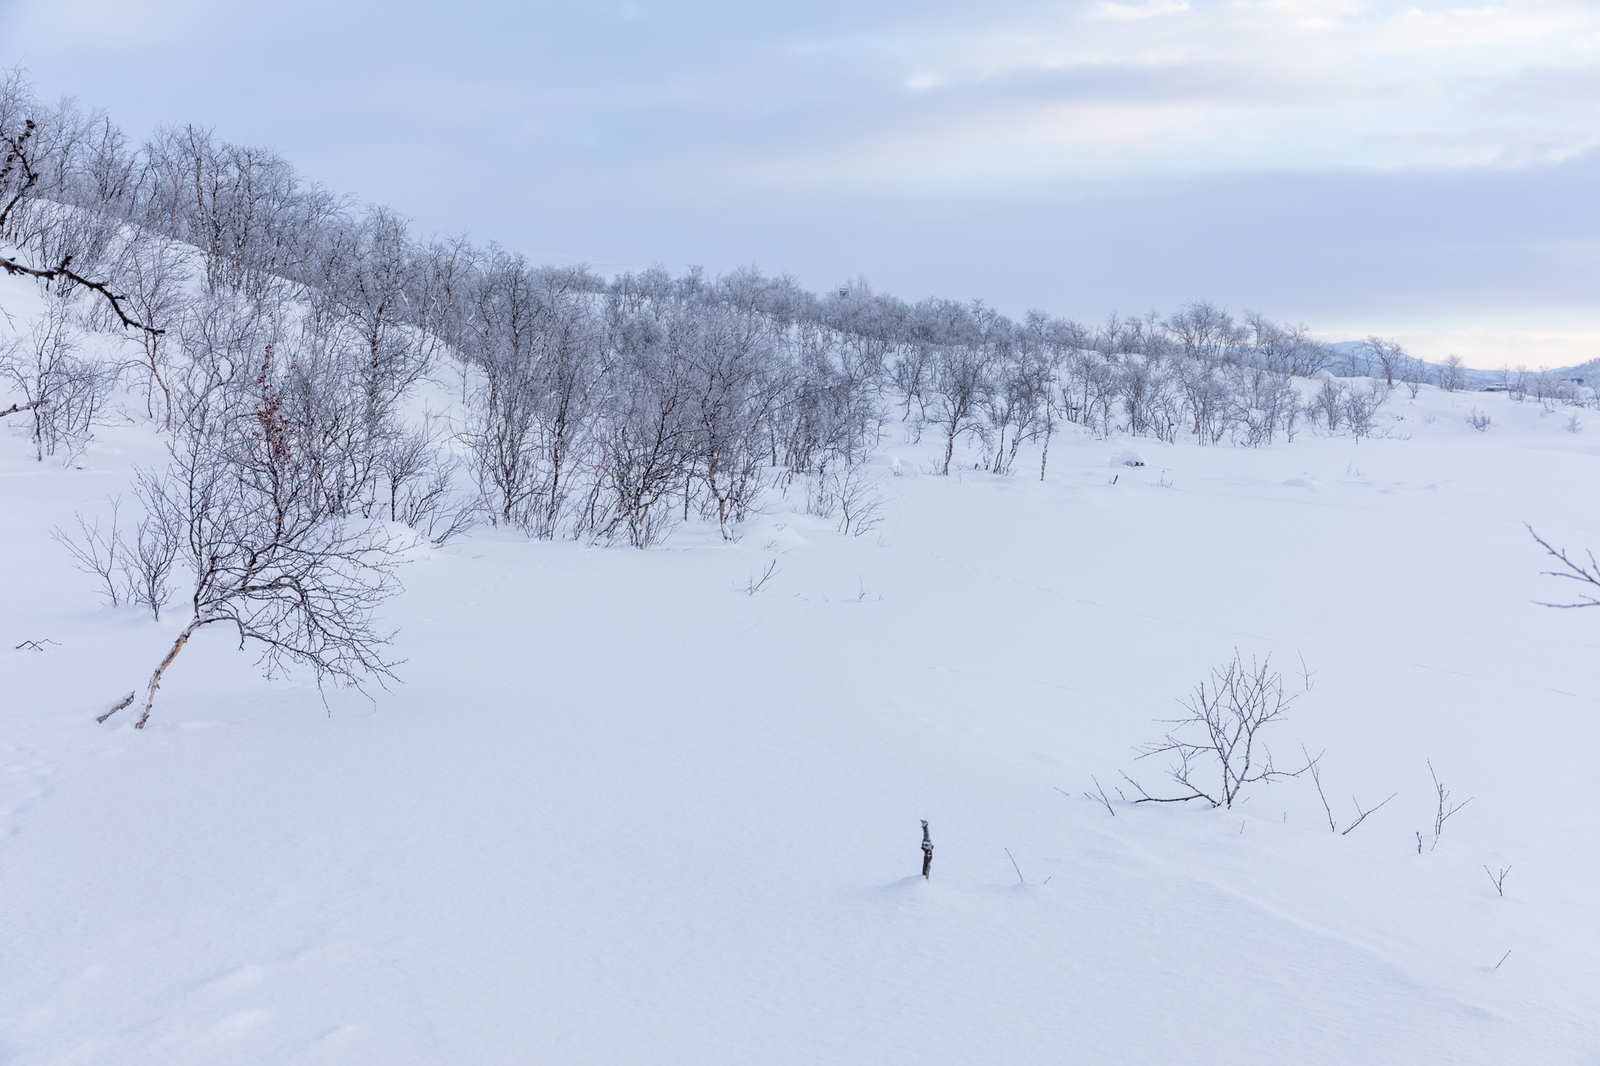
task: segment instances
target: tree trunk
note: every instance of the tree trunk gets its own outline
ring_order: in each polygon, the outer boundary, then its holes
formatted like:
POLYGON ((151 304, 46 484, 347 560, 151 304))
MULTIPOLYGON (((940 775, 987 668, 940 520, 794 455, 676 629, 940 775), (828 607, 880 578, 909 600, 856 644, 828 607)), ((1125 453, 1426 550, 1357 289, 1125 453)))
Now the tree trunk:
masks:
POLYGON ((169 652, 154 672, 150 680, 141 715, 134 728, 143 729, 151 712, 154 698, 164 672, 176 657, 188 640, 197 629, 212 620, 209 611, 205 615, 197 616, 180 634, 169 652))

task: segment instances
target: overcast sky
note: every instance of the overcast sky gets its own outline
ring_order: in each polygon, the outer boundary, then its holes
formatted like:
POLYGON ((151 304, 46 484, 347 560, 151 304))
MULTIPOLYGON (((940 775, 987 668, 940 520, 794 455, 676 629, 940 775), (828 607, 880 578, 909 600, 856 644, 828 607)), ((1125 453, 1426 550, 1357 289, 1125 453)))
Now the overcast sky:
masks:
POLYGON ((210 125, 224 138, 275 147, 311 178, 410 215, 421 232, 468 232, 545 261, 584 262, 605 273, 657 263, 721 271, 750 263, 820 289, 859 275, 902 297, 981 298, 1013 315, 1032 307, 1091 321, 1202 298, 1308 324, 1330 340, 1381 332, 1432 359, 1456 351, 1476 366, 1569 364, 1600 356, 1600 1, 1585 0, 1403 5, 1352 0, 1231 0, 1227 2, 832 2, 376 3, 0 0, 0 64, 26 66, 41 96, 72 95, 141 136, 159 122, 210 125))

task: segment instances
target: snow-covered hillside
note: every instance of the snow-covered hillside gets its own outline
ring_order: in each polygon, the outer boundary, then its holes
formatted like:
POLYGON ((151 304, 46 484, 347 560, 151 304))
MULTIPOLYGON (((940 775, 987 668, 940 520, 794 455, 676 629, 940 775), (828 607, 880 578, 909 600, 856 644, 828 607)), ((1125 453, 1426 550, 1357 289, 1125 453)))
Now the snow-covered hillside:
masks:
MULTIPOLYGON (((872 463, 885 502, 879 527, 850 537, 774 490, 734 543, 692 523, 649 552, 545 542, 490 528, 412 555, 384 615, 397 628, 401 683, 372 701, 334 689, 324 705, 308 675, 264 680, 227 631, 202 631, 169 674, 149 729, 94 716, 147 676, 181 624, 107 606, 49 533, 127 493, 132 467, 162 462, 161 438, 142 418, 101 432, 75 467, 36 460, 20 432, 0 422, 0 723, 0 1061, 18 1066, 275 1063, 1575 1063, 1600 1061, 1599 820, 1600 613, 1536 606, 1564 595, 1524 522, 1561 547, 1600 547, 1600 432, 1504 395, 1445 393, 1395 391, 1378 440, 1314 435, 1256 450, 1101 438, 1071 429, 1053 445, 1048 479, 932 473, 940 448, 890 435, 872 463), (1253 786, 1233 810, 1121 802, 1122 772, 1159 792, 1164 762, 1134 759, 1193 688, 1236 652, 1279 666, 1296 703, 1264 736, 1285 768, 1316 752, 1337 823, 1397 793, 1349 835, 1334 834, 1309 777, 1253 786), (1461 808, 1437 838, 1431 765, 1461 808), (923 818, 936 847, 930 880, 918 876, 923 818), (1082 795, 1099 779, 1111 808, 1082 795), (1110 465, 1131 447, 1146 466, 1110 465)), ((26 286, 12 286, 6 307, 28 314, 26 286)))

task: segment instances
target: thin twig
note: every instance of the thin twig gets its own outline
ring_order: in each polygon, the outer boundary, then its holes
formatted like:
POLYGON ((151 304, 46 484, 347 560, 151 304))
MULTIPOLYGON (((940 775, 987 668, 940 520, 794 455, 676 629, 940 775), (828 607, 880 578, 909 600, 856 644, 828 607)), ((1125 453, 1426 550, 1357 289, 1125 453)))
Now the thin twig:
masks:
POLYGON ((1302 744, 1302 750, 1307 760, 1307 766, 1325 810, 1331 832, 1338 832, 1337 825, 1320 783, 1320 770, 1318 763, 1324 752, 1314 759, 1310 757, 1306 748, 1302 744))
POLYGON ((1363 811, 1356 797, 1352 795, 1352 801, 1358 812, 1358 817, 1346 828, 1342 831, 1341 835, 1347 835, 1370 815, 1380 809, 1399 794, 1395 793, 1370 810, 1363 811))
POLYGON ((1096 800, 1104 805, 1113 818, 1116 813, 1112 807, 1103 789, 1096 777, 1092 775, 1092 779, 1096 785, 1097 793, 1090 793, 1086 791, 1082 794, 1087 798, 1092 800, 1096 800))
POLYGON ((1472 797, 1452 807, 1448 806, 1449 791, 1439 781, 1430 759, 1428 763, 1435 787, 1438 802, 1434 830, 1434 840, 1430 850, 1435 850, 1442 834, 1442 828, 1447 819, 1471 802, 1472 797))

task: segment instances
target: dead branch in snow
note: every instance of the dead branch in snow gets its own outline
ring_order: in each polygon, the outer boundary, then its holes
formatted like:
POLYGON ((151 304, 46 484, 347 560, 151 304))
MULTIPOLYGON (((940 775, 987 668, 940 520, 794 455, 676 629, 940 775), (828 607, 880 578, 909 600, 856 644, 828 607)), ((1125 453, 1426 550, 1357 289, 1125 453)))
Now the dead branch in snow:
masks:
POLYGON ((0 411, 0 418, 13 414, 29 411, 41 406, 49 401, 45 399, 37 399, 26 403, 15 403, 8 408, 0 411))

